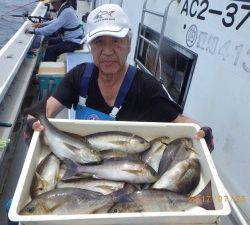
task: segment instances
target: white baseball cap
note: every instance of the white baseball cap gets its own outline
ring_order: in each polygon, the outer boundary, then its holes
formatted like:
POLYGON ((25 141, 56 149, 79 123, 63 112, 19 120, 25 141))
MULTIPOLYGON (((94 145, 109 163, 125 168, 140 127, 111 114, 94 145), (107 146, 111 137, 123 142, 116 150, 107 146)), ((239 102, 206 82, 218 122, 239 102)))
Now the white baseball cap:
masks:
POLYGON ((85 37, 85 42, 89 43, 94 39, 100 36, 108 35, 109 36, 119 37, 120 38, 125 37, 130 29, 130 23, 128 17, 120 6, 116 4, 104 4, 91 11, 88 16, 87 21, 87 33, 85 37))

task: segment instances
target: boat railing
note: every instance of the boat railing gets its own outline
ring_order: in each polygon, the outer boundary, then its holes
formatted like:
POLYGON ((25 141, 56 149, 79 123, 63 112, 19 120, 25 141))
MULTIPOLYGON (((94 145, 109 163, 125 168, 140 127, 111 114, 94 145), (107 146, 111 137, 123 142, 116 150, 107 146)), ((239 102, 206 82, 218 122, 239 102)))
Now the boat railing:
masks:
POLYGON ((163 13, 149 9, 147 7, 148 0, 145 0, 142 11, 141 22, 139 28, 139 29, 136 48, 135 57, 138 57, 139 49, 144 49, 138 47, 145 42, 151 46, 156 52, 153 69, 149 70, 138 58, 135 58, 135 61, 138 66, 145 71, 146 71, 157 78, 160 79, 160 74, 158 73, 157 72, 161 63, 160 57, 160 53, 163 40, 167 22, 168 14, 171 4, 175 2, 178 2, 178 0, 172 0, 167 4, 163 13), (145 37, 145 33, 142 28, 143 28, 145 20, 146 13, 149 14, 163 18, 162 19, 161 29, 160 33, 159 42, 157 43, 153 42, 147 38, 145 37))
MULTIPOLYGON (((34 38, 34 35, 28 35, 24 32, 28 24, 32 23, 31 22, 27 20, 15 34, 4 46, 0 51, 0 68, 4 68, 5 69, 1 71, 0 82, 0 103, 1 103, 16 74, 22 63, 31 45, 34 38)), ((43 6, 43 3, 39 3, 34 11, 33 10, 32 16, 44 16, 46 8, 46 7, 43 6)))

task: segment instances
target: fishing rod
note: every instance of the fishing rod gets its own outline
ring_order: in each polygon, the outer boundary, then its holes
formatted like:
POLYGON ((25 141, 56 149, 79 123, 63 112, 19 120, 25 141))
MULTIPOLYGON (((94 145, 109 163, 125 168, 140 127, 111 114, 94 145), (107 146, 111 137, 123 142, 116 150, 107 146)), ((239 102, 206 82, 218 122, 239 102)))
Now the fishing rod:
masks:
POLYGON ((40 0, 37 0, 33 1, 23 5, 17 7, 1 15, 0 14, 0 18, 4 17, 5 16, 9 16, 9 14, 15 11, 24 7, 35 3, 40 2, 40 0))
POLYGON ((42 23, 40 22, 52 20, 52 18, 50 17, 34 16, 29 15, 28 12, 26 12, 21 15, 9 15, 13 17, 20 18, 20 17, 23 18, 27 18, 33 23, 38 23, 36 22, 42 23))
MULTIPOLYGON (((14 14, 12 15, 8 15, 12 12, 29 5, 33 4, 37 2, 41 2, 44 0, 36 0, 32 2, 30 2, 28 3, 17 7, 7 12, 2 15, 0 15, 0 19, 1 18, 5 16, 10 16, 18 18, 27 18, 33 23, 41 22, 51 20, 51 18, 49 17, 33 16, 29 15, 28 12, 29 11, 22 13, 24 14, 18 15, 14 14)), ((47 10, 45 11, 50 11, 50 5, 47 3, 45 3, 45 6, 47 6, 47 10)))

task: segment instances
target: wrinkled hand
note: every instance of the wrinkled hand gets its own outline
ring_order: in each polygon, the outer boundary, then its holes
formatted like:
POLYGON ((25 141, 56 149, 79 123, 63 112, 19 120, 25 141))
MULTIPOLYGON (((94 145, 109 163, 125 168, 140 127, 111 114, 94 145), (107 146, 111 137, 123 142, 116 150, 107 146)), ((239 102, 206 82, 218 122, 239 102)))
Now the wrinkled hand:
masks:
POLYGON ((25 31, 26 34, 35 34, 34 29, 28 28, 26 28, 25 31))
POLYGON ((33 25, 32 23, 32 28, 35 28, 33 29, 38 28, 42 27, 42 23, 34 23, 33 25))
POLYGON ((208 147, 208 148, 211 153, 214 149, 214 141, 212 131, 213 130, 209 127, 202 127, 197 133, 195 137, 197 139, 199 139, 204 138, 208 147))
POLYGON ((34 122, 32 126, 33 130, 38 131, 43 131, 44 130, 44 126, 41 124, 39 120, 35 121, 37 122, 34 122))
POLYGON ((25 130, 23 134, 23 137, 26 143, 29 145, 31 140, 32 135, 34 130, 37 131, 43 131, 44 129, 44 128, 37 119, 29 115, 27 119, 27 122, 25 130))

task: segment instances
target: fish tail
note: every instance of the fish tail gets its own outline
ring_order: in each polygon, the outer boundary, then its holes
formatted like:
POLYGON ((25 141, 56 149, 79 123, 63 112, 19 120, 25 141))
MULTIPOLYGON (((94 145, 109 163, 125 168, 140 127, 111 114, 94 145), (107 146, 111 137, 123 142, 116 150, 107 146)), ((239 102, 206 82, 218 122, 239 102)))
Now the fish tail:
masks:
POLYGON ((66 170, 64 175, 63 176, 61 180, 67 180, 71 178, 77 174, 78 174, 78 164, 67 158, 65 158, 64 157, 63 162, 66 166, 66 170))
POLYGON ((199 205, 203 208, 207 210, 215 210, 214 202, 213 201, 212 191, 211 180, 200 193, 193 198, 198 199, 200 200, 200 204, 199 205))
POLYGON ((38 119, 42 116, 45 116, 46 114, 46 110, 47 98, 45 98, 43 99, 34 105, 30 107, 25 109, 24 112, 25 114, 29 114, 33 116, 38 119))

